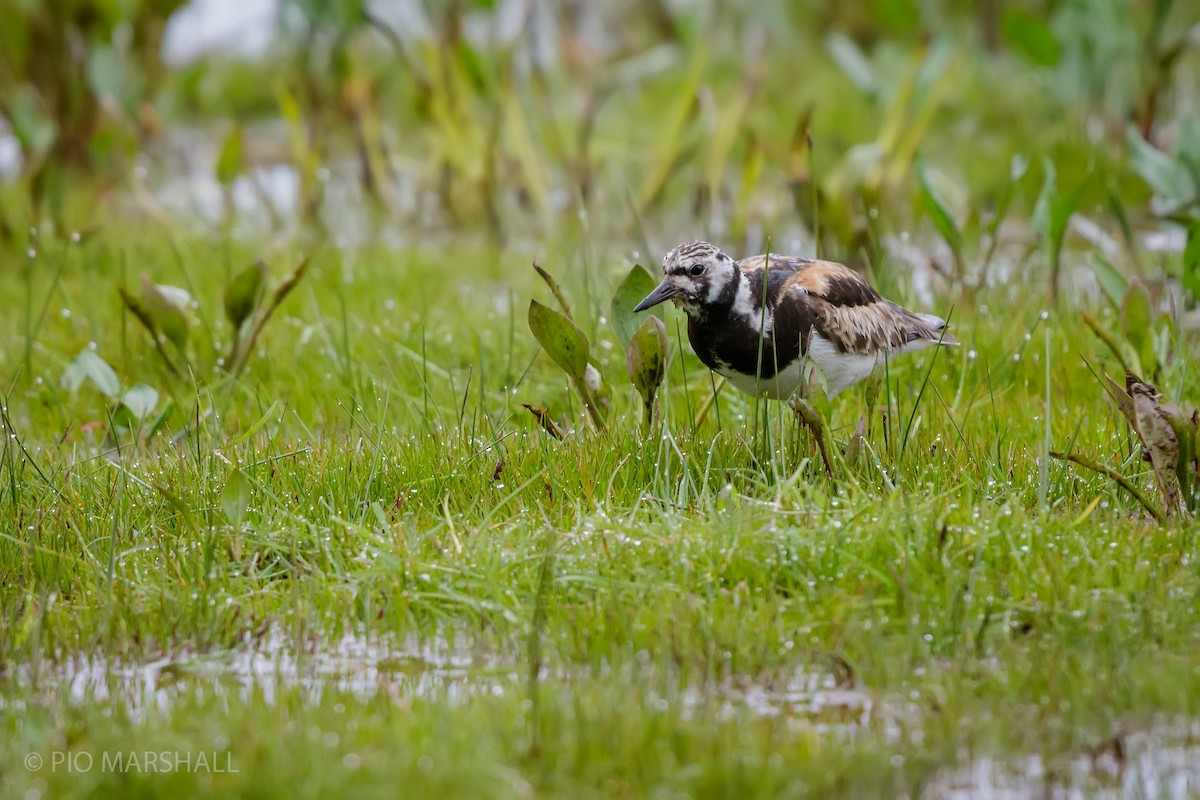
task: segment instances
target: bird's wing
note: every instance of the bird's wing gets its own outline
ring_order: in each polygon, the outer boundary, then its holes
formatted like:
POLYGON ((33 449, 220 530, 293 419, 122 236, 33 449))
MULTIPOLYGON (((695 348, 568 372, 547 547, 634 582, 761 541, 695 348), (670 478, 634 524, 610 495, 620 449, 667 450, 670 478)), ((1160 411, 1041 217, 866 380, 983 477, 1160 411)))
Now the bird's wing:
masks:
POLYGON ((831 341, 842 352, 875 355, 887 350, 899 349, 919 340, 935 342, 943 337, 944 321, 931 315, 917 315, 884 298, 858 273, 842 264, 828 261, 812 261, 793 271, 784 283, 780 304, 804 303, 811 309, 815 331, 831 341))

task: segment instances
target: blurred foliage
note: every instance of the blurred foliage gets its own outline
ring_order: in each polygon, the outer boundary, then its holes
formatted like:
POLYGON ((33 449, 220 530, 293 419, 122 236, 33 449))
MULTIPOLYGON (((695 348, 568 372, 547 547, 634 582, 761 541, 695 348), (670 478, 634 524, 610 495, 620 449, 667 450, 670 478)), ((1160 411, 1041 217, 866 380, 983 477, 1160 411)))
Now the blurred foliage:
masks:
POLYGON ((298 177, 298 230, 334 230, 326 212, 330 171, 352 163, 353 182, 380 224, 481 230, 496 240, 587 225, 589 207, 629 210, 624 237, 644 240, 647 220, 753 248, 769 232, 800 227, 818 250, 873 267, 884 261, 886 236, 916 225, 941 238, 949 250, 929 257, 949 285, 965 291, 985 280, 1010 209, 1029 215, 1055 184, 1072 189, 1036 221, 1055 284, 1071 213, 1107 207, 1124 234, 1143 221, 1191 225, 1197 218, 1196 132, 1182 121, 1195 113, 1197 57, 1188 37, 1200 22, 1200 9, 1175 0, 1024 0, 1020 1, 872 0, 860 4, 711 3, 518 4, 462 0, 400 6, 363 0, 285 0, 278 16, 280 35, 266 56, 253 61, 215 56, 166 71, 159 54, 164 23, 182 0, 73 0, 59 4, 16 0, 14 16, 0 30, 0 111, 19 144, 30 203, 0 200, 0 231, 18 231, 48 214, 61 222, 68 169, 87 167, 103 181, 119 181, 151 132, 178 124, 215 127, 211 174, 225 196, 225 223, 233 225, 238 188, 261 192, 255 170, 283 163, 298 177))
MULTIPOLYGON (((0 109, 20 147, 24 173, 30 177, 35 203, 48 193, 55 196, 62 193, 63 168, 109 164, 135 152, 141 135, 157 127, 157 118, 148 102, 165 75, 159 52, 164 27, 168 17, 184 0, 9 0, 0 29, 0 109)), ((61 206, 61 198, 50 199, 61 206)))

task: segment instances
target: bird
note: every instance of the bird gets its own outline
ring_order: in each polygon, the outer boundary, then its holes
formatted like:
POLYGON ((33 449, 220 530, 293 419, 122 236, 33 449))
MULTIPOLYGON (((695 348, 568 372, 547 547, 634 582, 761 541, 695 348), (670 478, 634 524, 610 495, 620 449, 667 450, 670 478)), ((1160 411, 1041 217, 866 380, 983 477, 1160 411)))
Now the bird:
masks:
POLYGON ((815 368, 823 374, 825 394, 830 398, 868 377, 883 360, 934 345, 958 345, 944 319, 932 314, 914 313, 881 296, 863 276, 841 263, 768 253, 736 261, 710 242, 696 241, 673 247, 662 260, 663 281, 633 309, 638 313, 670 300, 687 315, 689 343, 701 361, 744 393, 781 400, 808 395, 815 383, 815 368))

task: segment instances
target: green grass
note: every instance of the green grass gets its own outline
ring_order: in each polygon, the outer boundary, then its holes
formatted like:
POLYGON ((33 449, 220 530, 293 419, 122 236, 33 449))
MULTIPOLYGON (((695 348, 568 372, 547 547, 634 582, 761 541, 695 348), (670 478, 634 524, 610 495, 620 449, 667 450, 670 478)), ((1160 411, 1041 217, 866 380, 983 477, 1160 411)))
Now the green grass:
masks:
MULTIPOLYGON (((674 341, 663 426, 647 431, 610 333, 593 323, 593 340, 614 393, 609 434, 591 433, 565 382, 527 334, 520 299, 546 292, 520 256, 503 257, 510 293, 493 291, 470 253, 316 253, 311 273, 266 331, 256 360, 236 383, 170 379, 112 289, 132 244, 92 242, 64 251, 61 275, 39 266, 61 257, 53 247, 38 255, 32 286, 35 310, 50 295, 27 371, 22 368, 23 315, 5 317, 4 373, 12 375, 0 500, 10 524, 0 541, 3 580, 4 794, 78 797, 92 793, 395 793, 475 795, 791 795, 918 793, 940 768, 985 753, 1074 757, 1121 727, 1151 726, 1160 715, 1196 714, 1196 526, 1156 527, 1106 479, 1051 462, 1042 475, 1046 359, 1050 358, 1050 447, 1107 454, 1150 490, 1120 420, 1082 360, 1096 352, 1077 319, 989 298, 995 313, 956 312, 961 349, 891 363, 885 389, 864 455, 837 486, 827 483, 809 439, 771 405, 756 437, 753 404, 729 392, 698 429, 689 420, 711 385, 706 370, 674 341), (64 365, 90 341, 125 380, 156 385, 183 409, 154 440, 107 455, 105 400, 87 383, 75 396, 57 386, 64 365), (102 755, 137 750, 228 753, 236 773, 68 772, 48 766, 55 751, 102 755), (350 669, 375 668, 383 677, 366 690, 312 664, 346 635, 375 645, 350 669), (412 659, 413 647, 439 641, 470 658, 463 675, 412 659), (232 669, 234 656, 257 652, 268 660, 298 659, 300 679, 232 669), (542 433, 520 402, 544 403, 577 431, 561 443, 542 433), (223 509, 223 493, 235 466, 249 479, 249 498, 236 526, 223 509), (129 670, 165 657, 175 662, 154 701, 129 670), (77 656, 96 657, 100 697, 69 683, 77 656), (806 708, 836 684, 855 691, 853 708, 806 708), (760 715, 748 695, 757 687, 784 714, 760 715), (825 687, 789 701, 785 688, 796 680, 825 687), (47 766, 33 774, 21 762, 29 751, 45 754, 47 766)), ((228 264, 249 260, 239 250, 190 240, 156 279, 191 286, 204 308, 213 308, 228 264)), ((854 391, 833 406, 834 437, 843 441, 867 406, 854 391)), ((196 346, 228 338, 227 323, 211 317, 196 346)), ((606 269, 593 283, 615 287, 620 269, 606 269)), ((1178 366, 1178 380, 1195 395, 1195 375, 1178 366)), ((23 280, 10 273, 4 291, 20 297, 23 280)))
MULTIPOLYGON (((1120 374, 1116 357, 1079 316, 1086 309, 1171 401, 1200 401, 1181 259, 1122 239, 1122 216, 1139 232, 1163 230, 1127 152, 1122 118, 1056 95, 1069 76, 959 44, 943 52, 894 29, 868 50, 879 94, 861 93, 825 53, 826 31, 797 29, 798 47, 764 46, 764 81, 751 102, 742 7, 710 43, 690 17, 661 66, 632 81, 622 59, 530 78, 495 52, 417 52, 443 116, 426 109, 405 73, 372 49, 322 90, 375 76, 372 111, 414 208, 329 200, 323 227, 307 215, 255 239, 256 222, 229 219, 219 235, 164 216, 129 189, 50 175, 44 207, 26 177, 0 189, 0 797, 173 796, 719 797, 936 796, 954 771, 988 759, 1031 794, 1073 779, 1073 765, 1136 735, 1196 754, 1200 526, 1175 516, 1162 526, 1109 478, 1047 457, 1050 451, 1076 452, 1115 468, 1153 499, 1154 475, 1097 376, 1120 374), (863 269, 886 295, 917 310, 950 315, 960 346, 890 362, 873 403, 865 386, 846 392, 824 410, 839 451, 865 417, 865 445, 830 482, 811 438, 784 407, 725 391, 698 424, 715 382, 686 345, 686 320, 663 308, 671 353, 659 420, 648 427, 609 321, 610 296, 636 260, 651 267, 676 238, 706 235, 740 256, 765 248, 838 258, 863 269), (529 264, 535 259, 560 281, 611 394, 606 433, 595 432, 565 375, 539 350, 525 319, 530 299, 556 304, 529 264), (308 256, 308 272, 266 325, 246 369, 231 379, 220 363, 235 336, 221 310, 224 286, 261 254, 276 278, 308 256), (138 290, 140 273, 194 296, 186 358, 164 343, 183 374, 173 376, 116 289, 138 290), (88 382, 71 392, 61 378, 85 348, 112 366, 121 392, 145 383, 175 410, 158 431, 117 429, 117 403, 88 382), (1085 277, 1096 248, 1064 223, 1075 212, 1123 245, 1114 271, 1149 284, 1143 308, 1115 310, 1085 277), (1061 299, 1050 298, 1047 234, 1063 222, 1061 299), (1058 173, 1048 218, 1035 210, 1046 155, 1058 173), (604 98, 589 137, 573 128, 590 91, 604 98), (568 434, 561 442, 545 433, 523 404, 544 406, 568 434), (954 274, 927 214, 935 206, 963 274, 954 274), (209 759, 205 769, 162 769, 159 757, 209 759), (1029 783, 1020 766, 1037 757, 1051 775, 1029 783), (992 212, 1008 216, 999 245, 988 241, 992 212), (813 102, 813 150, 798 124, 813 102), (934 259, 933 269, 911 267, 904 248, 934 259), (912 171, 919 153, 928 172, 925 198, 912 171), (1019 181, 1009 171, 1014 154, 1033 165, 1019 181), (140 768, 103 768, 134 755, 140 768)), ((274 111, 278 86, 305 83, 280 59, 255 82, 240 64, 198 65, 168 80, 165 99, 210 117, 274 111)), ((326 123, 311 153, 284 138, 279 120, 246 125, 246 139, 305 171, 337 160, 354 137, 331 100, 296 92, 302 115, 326 123)), ((1186 113, 1188 100, 1164 91, 1163 125, 1186 113)), ((1084 789, 1122 788, 1095 770, 1085 771, 1084 789)), ((974 20, 955 18, 940 33, 963 33, 974 20)))

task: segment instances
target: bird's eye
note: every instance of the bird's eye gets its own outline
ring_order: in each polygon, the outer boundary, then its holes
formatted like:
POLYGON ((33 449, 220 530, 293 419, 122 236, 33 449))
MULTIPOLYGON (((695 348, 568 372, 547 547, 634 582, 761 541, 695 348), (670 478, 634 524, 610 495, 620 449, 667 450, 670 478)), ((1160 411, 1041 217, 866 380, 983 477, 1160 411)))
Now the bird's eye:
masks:
POLYGON ((699 276, 703 273, 705 268, 702 264, 694 264, 690 267, 689 272, 691 276, 699 276))

